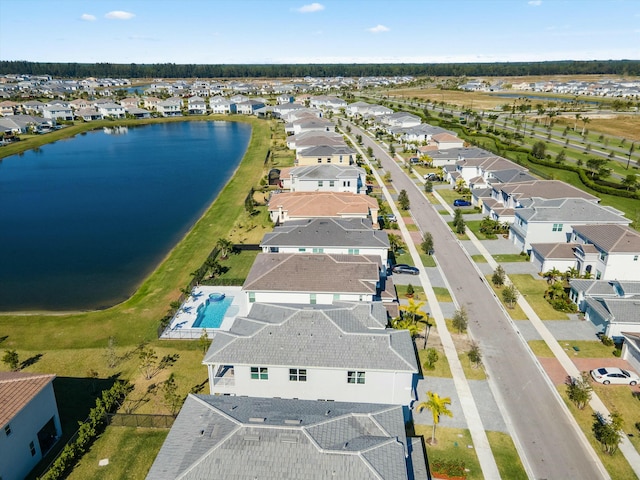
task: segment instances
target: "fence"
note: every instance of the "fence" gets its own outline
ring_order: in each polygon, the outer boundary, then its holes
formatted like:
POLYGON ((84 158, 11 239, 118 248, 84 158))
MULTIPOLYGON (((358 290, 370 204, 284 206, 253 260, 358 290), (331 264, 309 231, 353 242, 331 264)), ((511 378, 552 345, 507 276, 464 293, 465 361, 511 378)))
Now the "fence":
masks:
POLYGON ((115 413, 113 414, 107 414, 107 421, 108 425, 113 426, 153 428, 159 428, 168 429, 172 427, 176 417, 172 415, 146 414, 137 414, 115 413))

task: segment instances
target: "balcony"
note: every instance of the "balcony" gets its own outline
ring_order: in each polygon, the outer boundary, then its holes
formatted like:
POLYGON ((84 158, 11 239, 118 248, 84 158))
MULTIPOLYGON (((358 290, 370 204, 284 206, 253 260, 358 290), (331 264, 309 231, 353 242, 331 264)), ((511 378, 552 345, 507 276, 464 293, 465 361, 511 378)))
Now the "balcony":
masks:
POLYGON ((213 379, 213 386, 218 387, 235 387, 234 366, 222 365, 218 367, 218 368, 213 379))

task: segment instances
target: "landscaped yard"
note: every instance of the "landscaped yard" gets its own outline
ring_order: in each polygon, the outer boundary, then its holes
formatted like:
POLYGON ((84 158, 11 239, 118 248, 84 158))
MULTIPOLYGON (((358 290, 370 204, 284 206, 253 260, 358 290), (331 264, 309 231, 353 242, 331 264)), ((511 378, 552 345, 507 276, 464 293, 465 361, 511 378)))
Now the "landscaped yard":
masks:
POLYGON ((495 261, 499 263, 525 262, 529 261, 526 255, 514 254, 495 254, 497 255, 492 255, 495 261))
POLYGON ((210 283, 212 284, 225 285, 232 283, 236 285, 242 285, 257 256, 261 252, 254 250, 242 250, 232 254, 226 259, 220 259, 218 256, 218 261, 225 271, 211 282, 204 281, 205 284, 210 283))
MULTIPOLYGON (((442 347, 439 338, 435 338, 431 334, 435 333, 434 331, 434 327, 432 327, 427 346, 427 349, 434 348, 437 350, 439 357, 434 366, 434 370, 427 370, 424 368, 424 364, 427 357, 426 350, 422 349, 418 350, 419 363, 421 372, 425 377, 429 377, 452 378, 450 368, 442 347)), ((421 339, 416 339, 417 342, 422 348, 423 344, 421 339)))
POLYGON ((429 461, 431 466, 437 460, 460 460, 464 462, 465 466, 469 471, 467 474, 467 480, 481 480, 484 478, 474 448, 468 448, 472 443, 471 436, 469 430, 439 426, 436 430, 436 434, 437 444, 431 446, 427 441, 431 439, 432 427, 425 425, 415 425, 415 434, 420 435, 424 437, 429 461))
POLYGON ((548 287, 547 282, 542 279, 538 280, 528 274, 513 274, 508 276, 527 301, 539 317, 543 320, 568 320, 569 317, 564 313, 554 310, 552 306, 544 299, 544 293, 548 287))
MULTIPOLYGON (((451 188, 436 189, 437 194, 439 194, 445 202, 446 204, 453 208, 453 204, 454 200, 462 198, 468 200, 470 196, 468 195, 462 195, 457 192, 451 188)), ((468 208, 472 209, 471 207, 468 208)))
POLYGON ((634 425, 640 421, 640 391, 637 387, 634 389, 628 386, 622 385, 603 385, 593 382, 594 391, 604 403, 610 411, 615 411, 621 414, 624 420, 624 431, 633 435, 628 437, 636 450, 640 451, 640 430, 634 425))
POLYGON ((453 301, 451 296, 450 293, 447 288, 441 287, 433 287, 433 290, 435 294, 438 301, 439 302, 451 302, 453 301))
POLYGON ((466 233, 461 235, 456 233, 455 234, 455 229, 453 225, 453 221, 449 221, 451 222, 447 222, 450 228, 454 233, 459 240, 469 240, 469 238, 467 234, 466 233))
POLYGON ((504 480, 526 480, 528 477, 525 471, 512 439, 507 433, 492 431, 487 431, 486 433, 493 453, 501 476, 504 480))

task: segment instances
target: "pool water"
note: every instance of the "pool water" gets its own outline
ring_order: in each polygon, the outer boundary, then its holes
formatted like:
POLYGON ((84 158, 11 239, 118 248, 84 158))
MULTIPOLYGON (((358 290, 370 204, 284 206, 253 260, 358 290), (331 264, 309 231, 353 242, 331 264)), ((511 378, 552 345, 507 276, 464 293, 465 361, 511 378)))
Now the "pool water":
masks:
POLYGON ((219 300, 208 298, 204 304, 202 304, 198 307, 196 320, 194 322, 192 328, 219 328, 223 321, 226 313, 233 300, 233 296, 225 296, 223 299, 219 300))

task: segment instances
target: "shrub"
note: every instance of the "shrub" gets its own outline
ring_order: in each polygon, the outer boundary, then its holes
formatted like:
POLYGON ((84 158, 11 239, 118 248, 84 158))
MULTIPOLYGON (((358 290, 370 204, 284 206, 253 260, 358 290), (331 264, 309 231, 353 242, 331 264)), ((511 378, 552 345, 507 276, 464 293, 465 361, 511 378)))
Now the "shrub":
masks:
POLYGON ((433 370, 435 369, 435 365, 439 358, 439 354, 435 348, 430 348, 426 350, 426 359, 423 365, 426 371, 427 370, 433 370))
POLYGON ((411 283, 407 285, 406 294, 408 296, 413 296, 415 292, 414 293, 414 288, 411 283))
POLYGON ((605 335, 601 335, 600 339, 603 345, 608 346, 613 346, 614 344, 614 343, 613 339, 605 335))

